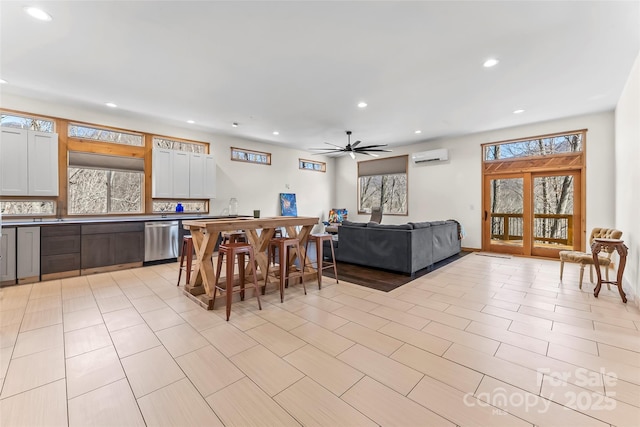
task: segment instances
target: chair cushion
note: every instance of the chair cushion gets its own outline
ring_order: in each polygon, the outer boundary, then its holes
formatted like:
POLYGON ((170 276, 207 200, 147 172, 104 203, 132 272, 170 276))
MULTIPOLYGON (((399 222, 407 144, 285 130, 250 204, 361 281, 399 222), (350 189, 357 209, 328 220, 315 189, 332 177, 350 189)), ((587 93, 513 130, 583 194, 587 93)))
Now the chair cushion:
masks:
MULTIPOLYGON (((577 263, 584 264, 594 264, 593 258, 593 254, 576 251, 560 251, 559 254, 561 261, 577 263)), ((606 257, 598 256, 599 264, 603 266, 606 266, 610 264, 610 259, 606 257)))

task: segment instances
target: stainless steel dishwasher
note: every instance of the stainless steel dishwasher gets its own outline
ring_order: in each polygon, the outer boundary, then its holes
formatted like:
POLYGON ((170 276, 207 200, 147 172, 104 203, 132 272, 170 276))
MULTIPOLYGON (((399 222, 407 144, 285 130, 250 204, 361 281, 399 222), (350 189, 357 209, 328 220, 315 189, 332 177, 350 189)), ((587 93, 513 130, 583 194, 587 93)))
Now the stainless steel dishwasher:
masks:
POLYGON ((145 223, 145 254, 144 261, 154 261, 175 258, 178 256, 179 221, 154 221, 145 223))

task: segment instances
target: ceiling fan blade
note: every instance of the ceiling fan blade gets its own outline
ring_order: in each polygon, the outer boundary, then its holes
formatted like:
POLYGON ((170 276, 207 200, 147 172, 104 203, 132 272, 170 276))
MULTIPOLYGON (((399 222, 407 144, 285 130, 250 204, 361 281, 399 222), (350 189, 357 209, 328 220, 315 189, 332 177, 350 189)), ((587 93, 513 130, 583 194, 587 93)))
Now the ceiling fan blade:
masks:
POLYGON ((362 142, 359 140, 357 141, 352 144, 351 145, 352 148, 354 148, 362 142))
POLYGON ((384 147, 388 145, 386 144, 375 144, 377 145, 372 145, 362 146, 358 148, 358 149, 362 150, 372 148, 384 147))
POLYGON ((342 149, 345 147, 340 146, 327 142, 325 142, 325 144, 330 145, 337 148, 342 149))
POLYGON ((392 152, 392 150, 384 149, 357 149, 359 150, 354 150, 359 153, 370 152, 392 152))
MULTIPOLYGON (((337 150, 329 150, 323 149, 322 152, 318 153, 314 153, 316 154, 333 153, 338 152, 342 152, 345 150, 341 150, 335 149, 337 150)), ((314 150, 319 150, 317 149, 311 149, 314 150)))
POLYGON ((349 151, 349 154, 353 160, 354 159, 356 158, 354 151, 349 151))
POLYGON ((356 153, 370 156, 375 157, 379 157, 379 155, 377 154, 372 153, 363 151, 356 151, 356 153))

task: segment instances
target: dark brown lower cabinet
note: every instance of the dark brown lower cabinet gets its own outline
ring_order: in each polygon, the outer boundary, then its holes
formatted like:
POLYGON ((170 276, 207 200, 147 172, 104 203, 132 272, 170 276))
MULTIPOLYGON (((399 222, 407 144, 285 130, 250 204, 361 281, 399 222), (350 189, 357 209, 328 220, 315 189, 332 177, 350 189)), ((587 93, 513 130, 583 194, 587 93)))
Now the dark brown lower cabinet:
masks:
POLYGON ((144 258, 144 222, 126 222, 122 223, 107 223, 82 225, 81 250, 81 269, 83 270, 115 265, 143 262, 144 258))
POLYGON ((80 225, 51 225, 41 227, 40 234, 41 241, 40 246, 40 270, 43 280, 47 280, 53 274, 58 274, 68 272, 72 275, 80 275, 80 247, 81 243, 80 230, 80 225))

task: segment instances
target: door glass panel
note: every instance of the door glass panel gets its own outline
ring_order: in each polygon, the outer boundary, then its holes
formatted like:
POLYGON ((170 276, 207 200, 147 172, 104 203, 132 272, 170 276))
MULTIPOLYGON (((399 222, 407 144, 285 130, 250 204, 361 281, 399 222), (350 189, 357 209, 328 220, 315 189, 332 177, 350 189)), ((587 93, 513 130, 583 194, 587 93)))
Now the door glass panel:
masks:
POLYGON ((523 247, 523 178, 510 178, 508 179, 494 179, 490 181, 490 185, 491 199, 490 203, 491 221, 491 244, 499 244, 523 247))
POLYGON ((533 178, 533 235, 534 247, 551 247, 555 249, 569 249, 573 248, 574 208, 574 180, 572 175, 564 175, 560 176, 538 176, 533 178))

